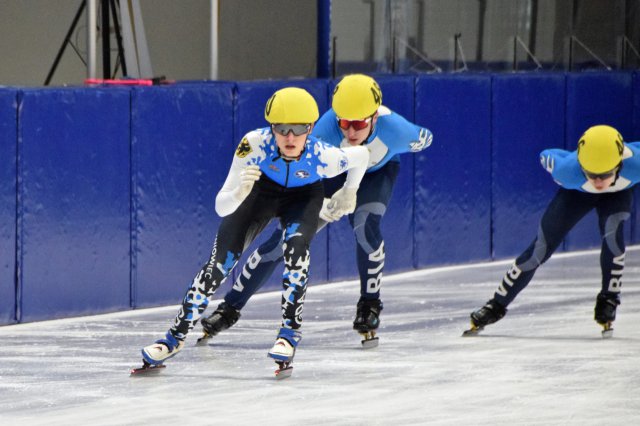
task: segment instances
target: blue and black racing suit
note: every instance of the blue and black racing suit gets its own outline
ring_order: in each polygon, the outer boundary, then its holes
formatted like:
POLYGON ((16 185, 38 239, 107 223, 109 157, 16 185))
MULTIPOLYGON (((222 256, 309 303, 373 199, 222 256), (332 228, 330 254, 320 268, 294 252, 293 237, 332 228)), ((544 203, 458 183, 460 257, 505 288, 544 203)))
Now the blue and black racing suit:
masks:
POLYGON ((622 160, 622 164, 612 185, 604 190, 597 190, 586 177, 579 164, 576 151, 567 151, 559 149, 548 149, 541 152, 540 162, 560 187, 544 213, 539 225, 537 235, 527 249, 518 257, 503 278, 501 283, 494 295, 494 300, 504 307, 508 306, 532 279, 538 267, 546 261, 557 248, 571 229, 589 212, 595 208, 598 216, 599 229, 602 240, 600 263, 602 274, 602 282, 601 295, 606 298, 618 300, 621 287, 625 256, 625 244, 623 232, 623 222, 630 217, 633 197, 632 187, 640 181, 640 142, 625 143, 622 160))

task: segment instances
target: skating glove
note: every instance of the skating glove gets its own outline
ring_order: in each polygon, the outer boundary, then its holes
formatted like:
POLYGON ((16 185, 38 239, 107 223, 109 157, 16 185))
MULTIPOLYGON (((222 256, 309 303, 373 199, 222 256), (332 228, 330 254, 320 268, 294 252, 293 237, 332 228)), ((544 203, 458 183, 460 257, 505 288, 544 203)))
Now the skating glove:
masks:
POLYGON ((333 210, 333 216, 338 218, 344 215, 353 213, 355 210, 357 198, 357 188, 351 188, 343 187, 333 194, 327 206, 329 210, 333 210))
POLYGON ((322 220, 329 223, 336 221, 340 219, 342 215, 334 209, 335 203, 329 198, 325 198, 323 201, 323 205, 319 215, 322 220))
POLYGON ((236 199, 242 201, 248 196, 252 189, 254 184, 260 177, 262 173, 257 165, 250 165, 240 172, 240 185, 235 189, 233 194, 236 199))

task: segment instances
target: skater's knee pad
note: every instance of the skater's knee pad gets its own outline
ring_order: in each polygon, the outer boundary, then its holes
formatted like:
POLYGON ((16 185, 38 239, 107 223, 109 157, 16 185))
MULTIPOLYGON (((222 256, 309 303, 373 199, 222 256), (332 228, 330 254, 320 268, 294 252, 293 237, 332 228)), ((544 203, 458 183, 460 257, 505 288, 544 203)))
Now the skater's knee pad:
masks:
POLYGON ((379 247, 383 239, 381 232, 380 225, 381 219, 386 210, 386 206, 382 203, 367 203, 357 208, 354 214, 352 223, 356 240, 359 246, 367 253, 371 253, 379 247))
POLYGON ((604 232, 603 237, 605 243, 609 249, 611 253, 615 256, 621 255, 624 251, 624 247, 620 247, 617 240, 618 229, 623 225, 621 224, 631 216, 628 212, 621 212, 619 213, 613 214, 607 217, 604 228, 604 232))
POLYGON ((541 265, 551 256, 553 250, 550 250, 544 233, 542 227, 539 227, 537 236, 534 242, 516 261, 516 265, 521 271, 526 272, 537 269, 541 265))

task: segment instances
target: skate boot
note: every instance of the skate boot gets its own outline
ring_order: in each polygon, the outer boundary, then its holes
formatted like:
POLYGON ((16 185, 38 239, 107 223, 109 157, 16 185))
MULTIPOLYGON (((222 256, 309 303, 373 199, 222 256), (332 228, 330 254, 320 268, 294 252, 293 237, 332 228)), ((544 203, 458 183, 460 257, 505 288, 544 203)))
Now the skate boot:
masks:
POLYGON ((470 336, 475 335, 482 331, 486 325, 492 324, 498 321, 505 316, 508 310, 492 298, 484 306, 470 314, 471 322, 471 328, 463 332, 463 336, 470 336))
POLYGON ((363 348, 367 349, 377 347, 379 342, 378 338, 376 336, 376 331, 380 324, 379 315, 383 308, 383 303, 378 299, 366 299, 360 298, 357 307, 356 317, 353 324, 353 329, 357 331, 363 337, 362 344, 363 348))
POLYGON ((594 319, 603 327, 602 336, 604 338, 612 337, 613 333, 612 324, 616 317, 616 311, 617 307, 620 303, 619 299, 617 295, 606 295, 602 293, 598 294, 594 311, 594 319))
POLYGON ((235 324, 241 316, 240 311, 227 304, 226 302, 222 302, 210 316, 201 320, 204 335, 200 339, 199 337, 197 344, 201 344, 211 337, 216 335, 220 332, 229 328, 235 324))
POLYGON ((176 355, 184 346, 184 341, 176 339, 170 332, 167 332, 164 339, 159 339, 153 344, 145 347, 141 351, 143 358, 143 366, 140 368, 131 370, 131 374, 137 374, 165 367, 163 363, 166 360, 176 355))
POLYGON ((296 348, 301 339, 301 334, 299 331, 281 327, 274 345, 268 353, 268 356, 274 359, 279 368, 275 373, 277 379, 283 379, 291 376, 293 367, 291 366, 295 353, 296 348))

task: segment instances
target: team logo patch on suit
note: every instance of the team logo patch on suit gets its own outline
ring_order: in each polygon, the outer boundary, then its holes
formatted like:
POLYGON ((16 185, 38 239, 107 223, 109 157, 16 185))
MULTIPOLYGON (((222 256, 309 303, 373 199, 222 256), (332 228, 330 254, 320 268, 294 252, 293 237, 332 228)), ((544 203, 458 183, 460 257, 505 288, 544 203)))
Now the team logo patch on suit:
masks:
POLYGON ((275 172, 279 172, 281 170, 275 165, 271 164, 267 167, 275 172))
POLYGON ((249 154, 253 151, 252 150, 251 146, 246 138, 243 138, 239 145, 238 146, 235 154, 240 158, 244 158, 249 154))
POLYGON ((295 176, 301 179, 308 178, 310 175, 308 171, 304 170, 299 170, 295 172, 295 176))

